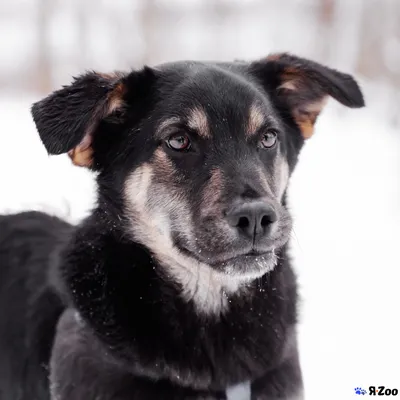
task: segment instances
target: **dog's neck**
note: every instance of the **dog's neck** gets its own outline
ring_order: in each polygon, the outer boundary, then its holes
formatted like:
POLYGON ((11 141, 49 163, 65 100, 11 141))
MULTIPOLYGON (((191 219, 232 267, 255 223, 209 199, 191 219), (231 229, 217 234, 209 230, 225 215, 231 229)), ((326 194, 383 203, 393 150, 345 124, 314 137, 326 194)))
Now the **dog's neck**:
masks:
MULTIPOLYGON (((278 257, 282 259, 285 249, 277 250, 273 258, 263 271, 239 275, 223 273, 218 271, 206 263, 198 261, 188 254, 184 253, 174 246, 169 238, 152 237, 151 240, 139 240, 133 237, 130 231, 115 229, 118 224, 110 220, 110 215, 99 209, 88 219, 96 222, 97 227, 92 229, 89 236, 108 236, 107 231, 118 242, 124 243, 133 248, 142 248, 143 257, 140 263, 144 265, 153 265, 153 269, 162 277, 162 281, 167 285, 173 285, 177 290, 180 301, 191 304, 199 316, 219 317, 229 311, 231 299, 245 296, 253 282, 274 269, 277 263, 278 257)), ((137 260, 132 260, 132 267, 137 268, 137 260)))
POLYGON ((210 266, 196 261, 187 257, 186 261, 179 262, 171 259, 167 260, 160 258, 159 265, 163 272, 170 279, 174 281, 179 285, 181 292, 181 296, 184 301, 193 303, 198 313, 206 315, 209 314, 218 315, 226 311, 229 306, 229 297, 232 295, 237 295, 245 290, 247 281, 242 281, 238 279, 225 276, 213 270, 210 266))
POLYGON ((177 248, 171 248, 167 253, 155 253, 160 268, 167 278, 173 281, 179 285, 181 292, 181 298, 186 302, 193 302, 195 308, 198 313, 202 315, 210 315, 219 316, 229 310, 229 305, 230 301, 233 296, 237 297, 246 294, 246 289, 254 280, 271 271, 276 266, 277 258, 273 259, 268 267, 262 272, 244 275, 232 275, 220 272, 210 266, 182 253, 177 248))
POLYGON ((120 233, 114 233, 110 224, 104 225, 94 216, 79 227, 62 257, 61 272, 62 284, 72 305, 118 359, 127 361, 127 368, 134 368, 137 363, 144 374, 151 374, 157 364, 157 374, 171 380, 176 376, 183 377, 192 387, 209 387, 214 381, 219 388, 229 387, 231 376, 237 369, 236 357, 252 361, 250 367, 246 362, 236 377, 240 381, 254 378, 259 370, 267 370, 281 353, 286 333, 286 325, 295 324, 295 281, 292 271, 281 254, 276 268, 259 279, 238 285, 225 282, 200 265, 197 273, 183 275, 173 269, 178 267, 170 264, 162 265, 143 245, 139 245, 120 233), (207 362, 187 368, 179 363, 177 359, 193 360, 199 357, 199 351, 206 357, 214 357, 213 362, 218 368, 210 370, 207 362), (221 318, 216 317, 215 310, 222 310, 221 302, 225 293, 227 306, 221 318), (293 301, 287 306, 285 302, 288 290, 292 292, 293 301), (207 310, 214 309, 212 313, 198 313, 202 304, 207 306, 207 310), (148 359, 152 360, 151 369, 147 370, 146 364, 148 359), (270 310, 283 310, 278 315, 270 310), (220 340, 224 340, 225 346, 219 347, 220 340), (280 321, 283 317, 286 321, 283 326, 280 321), (171 349, 166 355, 165 348, 171 349), (200 287, 207 292, 201 292, 200 287))

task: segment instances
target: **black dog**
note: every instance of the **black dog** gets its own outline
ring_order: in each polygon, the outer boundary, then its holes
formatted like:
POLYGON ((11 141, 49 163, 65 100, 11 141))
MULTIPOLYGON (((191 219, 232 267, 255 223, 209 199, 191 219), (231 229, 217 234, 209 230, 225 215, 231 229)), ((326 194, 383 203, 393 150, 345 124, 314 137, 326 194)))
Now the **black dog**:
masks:
POLYGON ((50 154, 68 153, 75 164, 91 168, 97 173, 98 201, 91 215, 76 228, 56 218, 38 213, 25 213, 0 218, 0 400, 43 399, 65 400, 200 399, 303 399, 303 390, 296 338, 296 280, 287 255, 287 243, 291 229, 291 219, 285 205, 287 184, 305 139, 312 135, 314 124, 328 95, 349 107, 362 107, 364 98, 352 77, 308 60, 281 53, 252 63, 177 62, 127 73, 103 74, 89 72, 31 107, 42 142, 50 154))

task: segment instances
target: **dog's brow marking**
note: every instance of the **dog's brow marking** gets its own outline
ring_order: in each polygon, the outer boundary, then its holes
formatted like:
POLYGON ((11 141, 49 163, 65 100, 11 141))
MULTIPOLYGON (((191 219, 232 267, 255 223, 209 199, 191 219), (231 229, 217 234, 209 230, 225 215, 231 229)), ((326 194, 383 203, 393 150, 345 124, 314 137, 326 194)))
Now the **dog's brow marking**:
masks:
POLYGON ((265 122, 265 116, 261 109, 259 105, 255 104, 252 104, 249 111, 249 117, 247 127, 246 136, 250 137, 251 136, 255 134, 258 130, 265 122))
POLYGON ((203 109, 199 107, 195 107, 197 108, 192 109, 189 115, 188 120, 188 124, 189 128, 190 128, 197 131, 199 135, 200 136, 204 138, 209 138, 210 136, 210 132, 207 115, 203 109))
POLYGON ((178 117, 171 117, 162 121, 158 126, 156 130, 156 135, 158 135, 164 130, 173 125, 181 123, 181 119, 178 117))

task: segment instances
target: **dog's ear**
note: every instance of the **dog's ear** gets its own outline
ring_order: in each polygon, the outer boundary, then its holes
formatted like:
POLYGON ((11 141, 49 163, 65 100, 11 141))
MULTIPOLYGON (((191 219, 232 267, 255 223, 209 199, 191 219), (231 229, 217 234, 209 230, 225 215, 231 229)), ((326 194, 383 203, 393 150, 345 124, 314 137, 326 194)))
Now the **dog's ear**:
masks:
POLYGON ((41 139, 46 149, 49 154, 57 154, 68 153, 74 164, 81 166, 91 167, 93 160, 92 140, 98 126, 101 121, 115 112, 123 110, 132 97, 131 91, 134 84, 142 79, 146 79, 150 72, 149 67, 139 71, 135 71, 125 75, 120 73, 104 74, 89 72, 74 79, 72 83, 54 92, 47 97, 31 106, 32 115, 41 139))
POLYGON ((312 136, 316 119, 326 103, 329 95, 347 107, 355 108, 364 107, 364 100, 360 88, 352 76, 327 67, 316 62, 288 54, 283 53, 271 55, 264 59, 251 63, 250 70, 259 78, 263 85, 275 99, 289 109, 303 136, 306 139, 312 136))

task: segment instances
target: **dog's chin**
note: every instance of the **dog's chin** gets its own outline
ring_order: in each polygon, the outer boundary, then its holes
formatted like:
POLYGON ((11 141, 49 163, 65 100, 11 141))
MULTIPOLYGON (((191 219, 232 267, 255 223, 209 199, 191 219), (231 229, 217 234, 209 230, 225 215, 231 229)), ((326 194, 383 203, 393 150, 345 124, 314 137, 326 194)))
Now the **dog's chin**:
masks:
POLYGON ((241 254, 222 261, 210 262, 211 267, 232 277, 243 278, 257 278, 273 270, 277 263, 277 257, 274 250, 261 253, 253 253, 241 254))
POLYGON ((258 278, 274 269, 277 263, 278 258, 274 250, 264 251, 251 251, 247 253, 241 253, 225 255, 225 256, 220 255, 214 259, 208 256, 206 260, 199 258, 197 254, 186 249, 180 249, 187 255, 194 258, 198 261, 206 264, 218 273, 225 275, 229 278, 233 278, 241 280, 252 279, 258 278))

